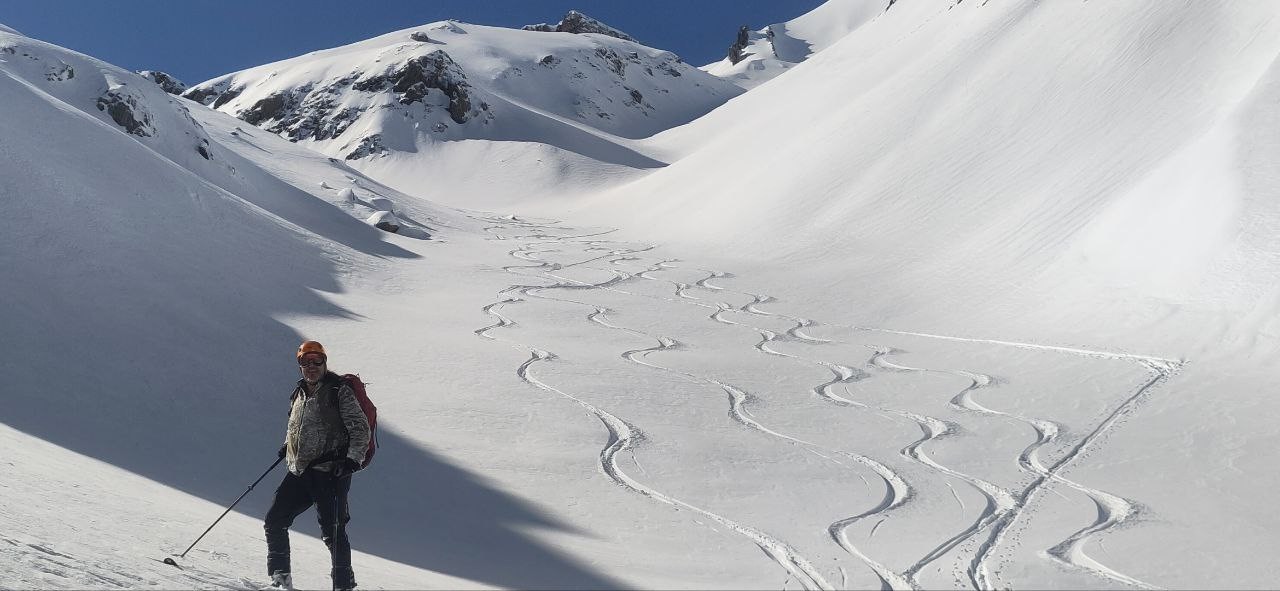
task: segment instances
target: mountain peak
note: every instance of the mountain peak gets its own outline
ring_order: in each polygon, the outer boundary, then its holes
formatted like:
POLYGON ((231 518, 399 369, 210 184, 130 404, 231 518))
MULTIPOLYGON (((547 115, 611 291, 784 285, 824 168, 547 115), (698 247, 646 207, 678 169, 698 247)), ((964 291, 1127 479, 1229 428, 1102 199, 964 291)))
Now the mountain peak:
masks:
POLYGON ((544 23, 533 25, 524 25, 523 30, 547 32, 564 32, 576 34, 589 33, 602 34, 629 41, 640 43, 635 38, 620 30, 610 26, 577 10, 570 10, 562 20, 554 26, 544 23))

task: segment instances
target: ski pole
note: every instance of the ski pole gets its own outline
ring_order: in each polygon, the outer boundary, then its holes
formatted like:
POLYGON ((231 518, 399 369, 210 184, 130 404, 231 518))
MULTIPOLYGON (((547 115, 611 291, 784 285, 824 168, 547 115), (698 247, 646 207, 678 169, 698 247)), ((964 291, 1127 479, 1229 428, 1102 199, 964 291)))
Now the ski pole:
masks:
MULTIPOLYGON (((248 489, 242 494, 180 555, 172 555, 183 559, 187 553, 221 521, 232 509, 285 458, 281 457, 276 460, 259 478, 249 485, 248 489)), ((177 563, 171 558, 165 558, 163 562, 170 565, 177 567, 177 563)))

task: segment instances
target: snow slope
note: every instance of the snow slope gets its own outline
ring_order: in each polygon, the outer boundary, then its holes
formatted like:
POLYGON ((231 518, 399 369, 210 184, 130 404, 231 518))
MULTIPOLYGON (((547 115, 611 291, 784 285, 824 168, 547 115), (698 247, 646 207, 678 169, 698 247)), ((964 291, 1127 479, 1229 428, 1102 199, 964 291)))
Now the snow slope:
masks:
POLYGON ((543 193, 580 192, 599 186, 609 177, 660 166, 664 163, 632 150, 625 138, 641 138, 694 119, 741 92, 737 87, 681 62, 677 55, 606 35, 528 31, 444 21, 386 34, 372 39, 222 76, 192 87, 185 95, 336 158, 341 158, 404 191, 451 203, 471 205, 486 201, 471 193, 520 193, 524 200, 543 193), (451 173, 477 159, 486 173, 481 179, 451 173))
MULTIPOLYGON (((361 373, 380 409, 382 451, 353 487, 351 531, 360 588, 1267 588, 1275 579, 1274 420, 1274 247, 1277 10, 1268 3, 898 4, 782 76, 693 122, 632 146, 673 161, 633 184, 579 201, 540 201, 485 182, 488 162, 460 159, 434 182, 484 189, 546 215, 451 210, 397 191, 332 158, 216 111, 170 97, 145 79, 76 53, 0 32, 0 113, 0 276, 4 426, 0 428, 0 586, 20 588, 248 588, 263 578, 260 524, 277 471, 174 569, 155 561, 183 548, 275 458, 298 340, 324 341, 335 369, 361 373), (131 134, 95 101, 113 87, 151 115, 153 136, 131 134), (389 209, 413 232, 381 233, 365 220, 389 209), (778 112, 794 96, 806 97, 802 117, 778 112), (548 217, 570 203, 576 222, 548 217), (191 142, 207 138, 206 160, 191 142)), ((305 588, 326 586, 326 554, 308 514, 294 535, 296 577, 305 588)), ((562 175, 573 183, 606 171, 589 162, 562 175)))
MULTIPOLYGON (((1171 335, 1135 330, 1160 319, 1172 305, 1216 315, 1213 326, 1240 325, 1236 312, 1266 304, 1267 273, 1241 277, 1238 268, 1272 264, 1249 255, 1272 241, 1256 220, 1274 219, 1275 209, 1257 190, 1267 191, 1251 133, 1272 116, 1265 108, 1277 52, 1275 8, 1269 3, 1156 3, 1043 5, 901 3, 787 74, 787 84, 762 86, 696 122, 655 138, 689 156, 592 202, 601 219, 634 219, 650 238, 714 247, 737 260, 785 260, 839 290, 873 284, 885 298, 869 297, 860 309, 872 318, 890 318, 946 310, 920 304, 939 295, 957 305, 982 302, 971 312, 989 321, 1018 316, 1061 330, 1068 339, 1101 331, 1137 336, 1127 344, 1148 346, 1171 335), (779 113, 775 107, 794 95, 809 96, 802 113, 779 113)), ((1185 337, 1211 336, 1190 324, 1185 337)), ((1172 348, 1174 356, 1201 350, 1172 348)))
POLYGON ((746 32, 745 44, 737 45, 742 39, 735 39, 735 46, 739 47, 740 57, 736 62, 728 57, 720 61, 700 67, 703 71, 728 80, 746 89, 751 89, 772 79, 843 38, 867 22, 885 12, 887 4, 885 0, 831 0, 809 12, 787 22, 771 24, 759 30, 746 32))

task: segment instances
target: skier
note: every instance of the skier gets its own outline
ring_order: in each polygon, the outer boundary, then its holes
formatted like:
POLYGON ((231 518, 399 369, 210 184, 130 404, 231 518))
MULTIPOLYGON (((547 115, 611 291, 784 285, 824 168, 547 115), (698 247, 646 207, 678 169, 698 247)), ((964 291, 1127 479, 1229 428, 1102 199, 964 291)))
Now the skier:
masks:
POLYGON ((302 376, 293 391, 285 441, 278 454, 284 458, 288 471, 278 488, 264 521, 267 549, 267 568, 273 588, 292 589, 288 530, 296 518, 314 504, 322 533, 322 538, 331 551, 333 589, 353 589, 356 585, 351 564, 351 551, 345 525, 350 519, 348 499, 352 473, 360 469, 370 440, 370 425, 353 391, 336 373, 327 370, 327 354, 319 342, 307 340, 300 344, 296 355, 302 376))

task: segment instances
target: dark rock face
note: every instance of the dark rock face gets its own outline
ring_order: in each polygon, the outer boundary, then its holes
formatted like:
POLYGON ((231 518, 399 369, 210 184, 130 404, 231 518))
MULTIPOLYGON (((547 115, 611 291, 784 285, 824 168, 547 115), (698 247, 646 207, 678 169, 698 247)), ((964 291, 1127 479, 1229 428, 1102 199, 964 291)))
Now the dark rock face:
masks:
POLYGON ((524 30, 544 32, 564 32, 576 34, 589 33, 602 34, 633 42, 638 42, 635 38, 619 30, 607 25, 576 10, 570 10, 560 22, 554 26, 544 23, 533 25, 527 25, 521 28, 524 30))
POLYGON ((387 221, 383 221, 376 224, 375 223, 375 227, 381 230, 391 233, 398 233, 400 229, 400 226, 391 222, 387 221))
POLYGON ((139 106, 136 98, 121 89, 111 89, 97 99, 96 106, 101 111, 105 111, 112 119, 118 125, 128 133, 142 137, 151 137, 155 132, 150 115, 147 111, 139 106))
POLYGON ((410 34, 410 38, 414 41, 427 43, 432 41, 426 33, 420 31, 416 31, 410 34))
POLYGON ((74 78, 75 74, 74 68, 68 64, 62 63, 59 59, 59 64, 49 67, 46 72, 46 80, 53 82, 57 82, 70 80, 74 78))
POLYGON ((164 72, 160 71, 143 70, 136 73, 160 86, 166 93, 177 95, 182 95, 187 89, 186 85, 174 77, 164 72))
POLYGON ((286 96, 283 94, 276 94, 267 97, 259 101, 247 110, 240 114, 239 118, 253 125, 258 125, 267 120, 275 119, 279 117, 286 104, 286 96))
POLYGON ((224 80, 207 86, 198 86, 187 90, 182 96, 215 109, 239 96, 243 91, 245 87, 230 88, 231 80, 224 80))
MULTIPOLYGON (((610 70, 620 77, 625 77, 625 64, 621 56, 610 49, 603 47, 599 47, 595 51, 598 56, 605 60, 610 70)), ((635 62, 638 63, 638 58, 635 62)))
POLYGON ((389 88, 399 95, 399 104, 406 105, 422 101, 431 88, 441 90, 449 100, 448 113, 457 124, 465 123, 471 110, 470 87, 462 70, 444 51, 436 50, 426 55, 413 58, 398 67, 393 66, 381 74, 357 81, 351 87, 356 90, 370 92, 384 91, 389 88))
POLYGON ((389 151, 382 143, 382 138, 381 134, 375 134, 361 139, 355 149, 349 153, 343 158, 346 160, 355 160, 372 155, 385 153, 389 151))
POLYGON ((734 43, 728 48, 727 57, 733 65, 742 61, 747 56, 742 52, 749 44, 749 28, 744 24, 739 30, 734 43))
POLYGON ((221 96, 225 91, 225 89, 220 89, 218 85, 213 85, 206 87, 197 87, 187 90, 182 96, 196 102, 203 104, 208 105, 216 98, 221 96))

